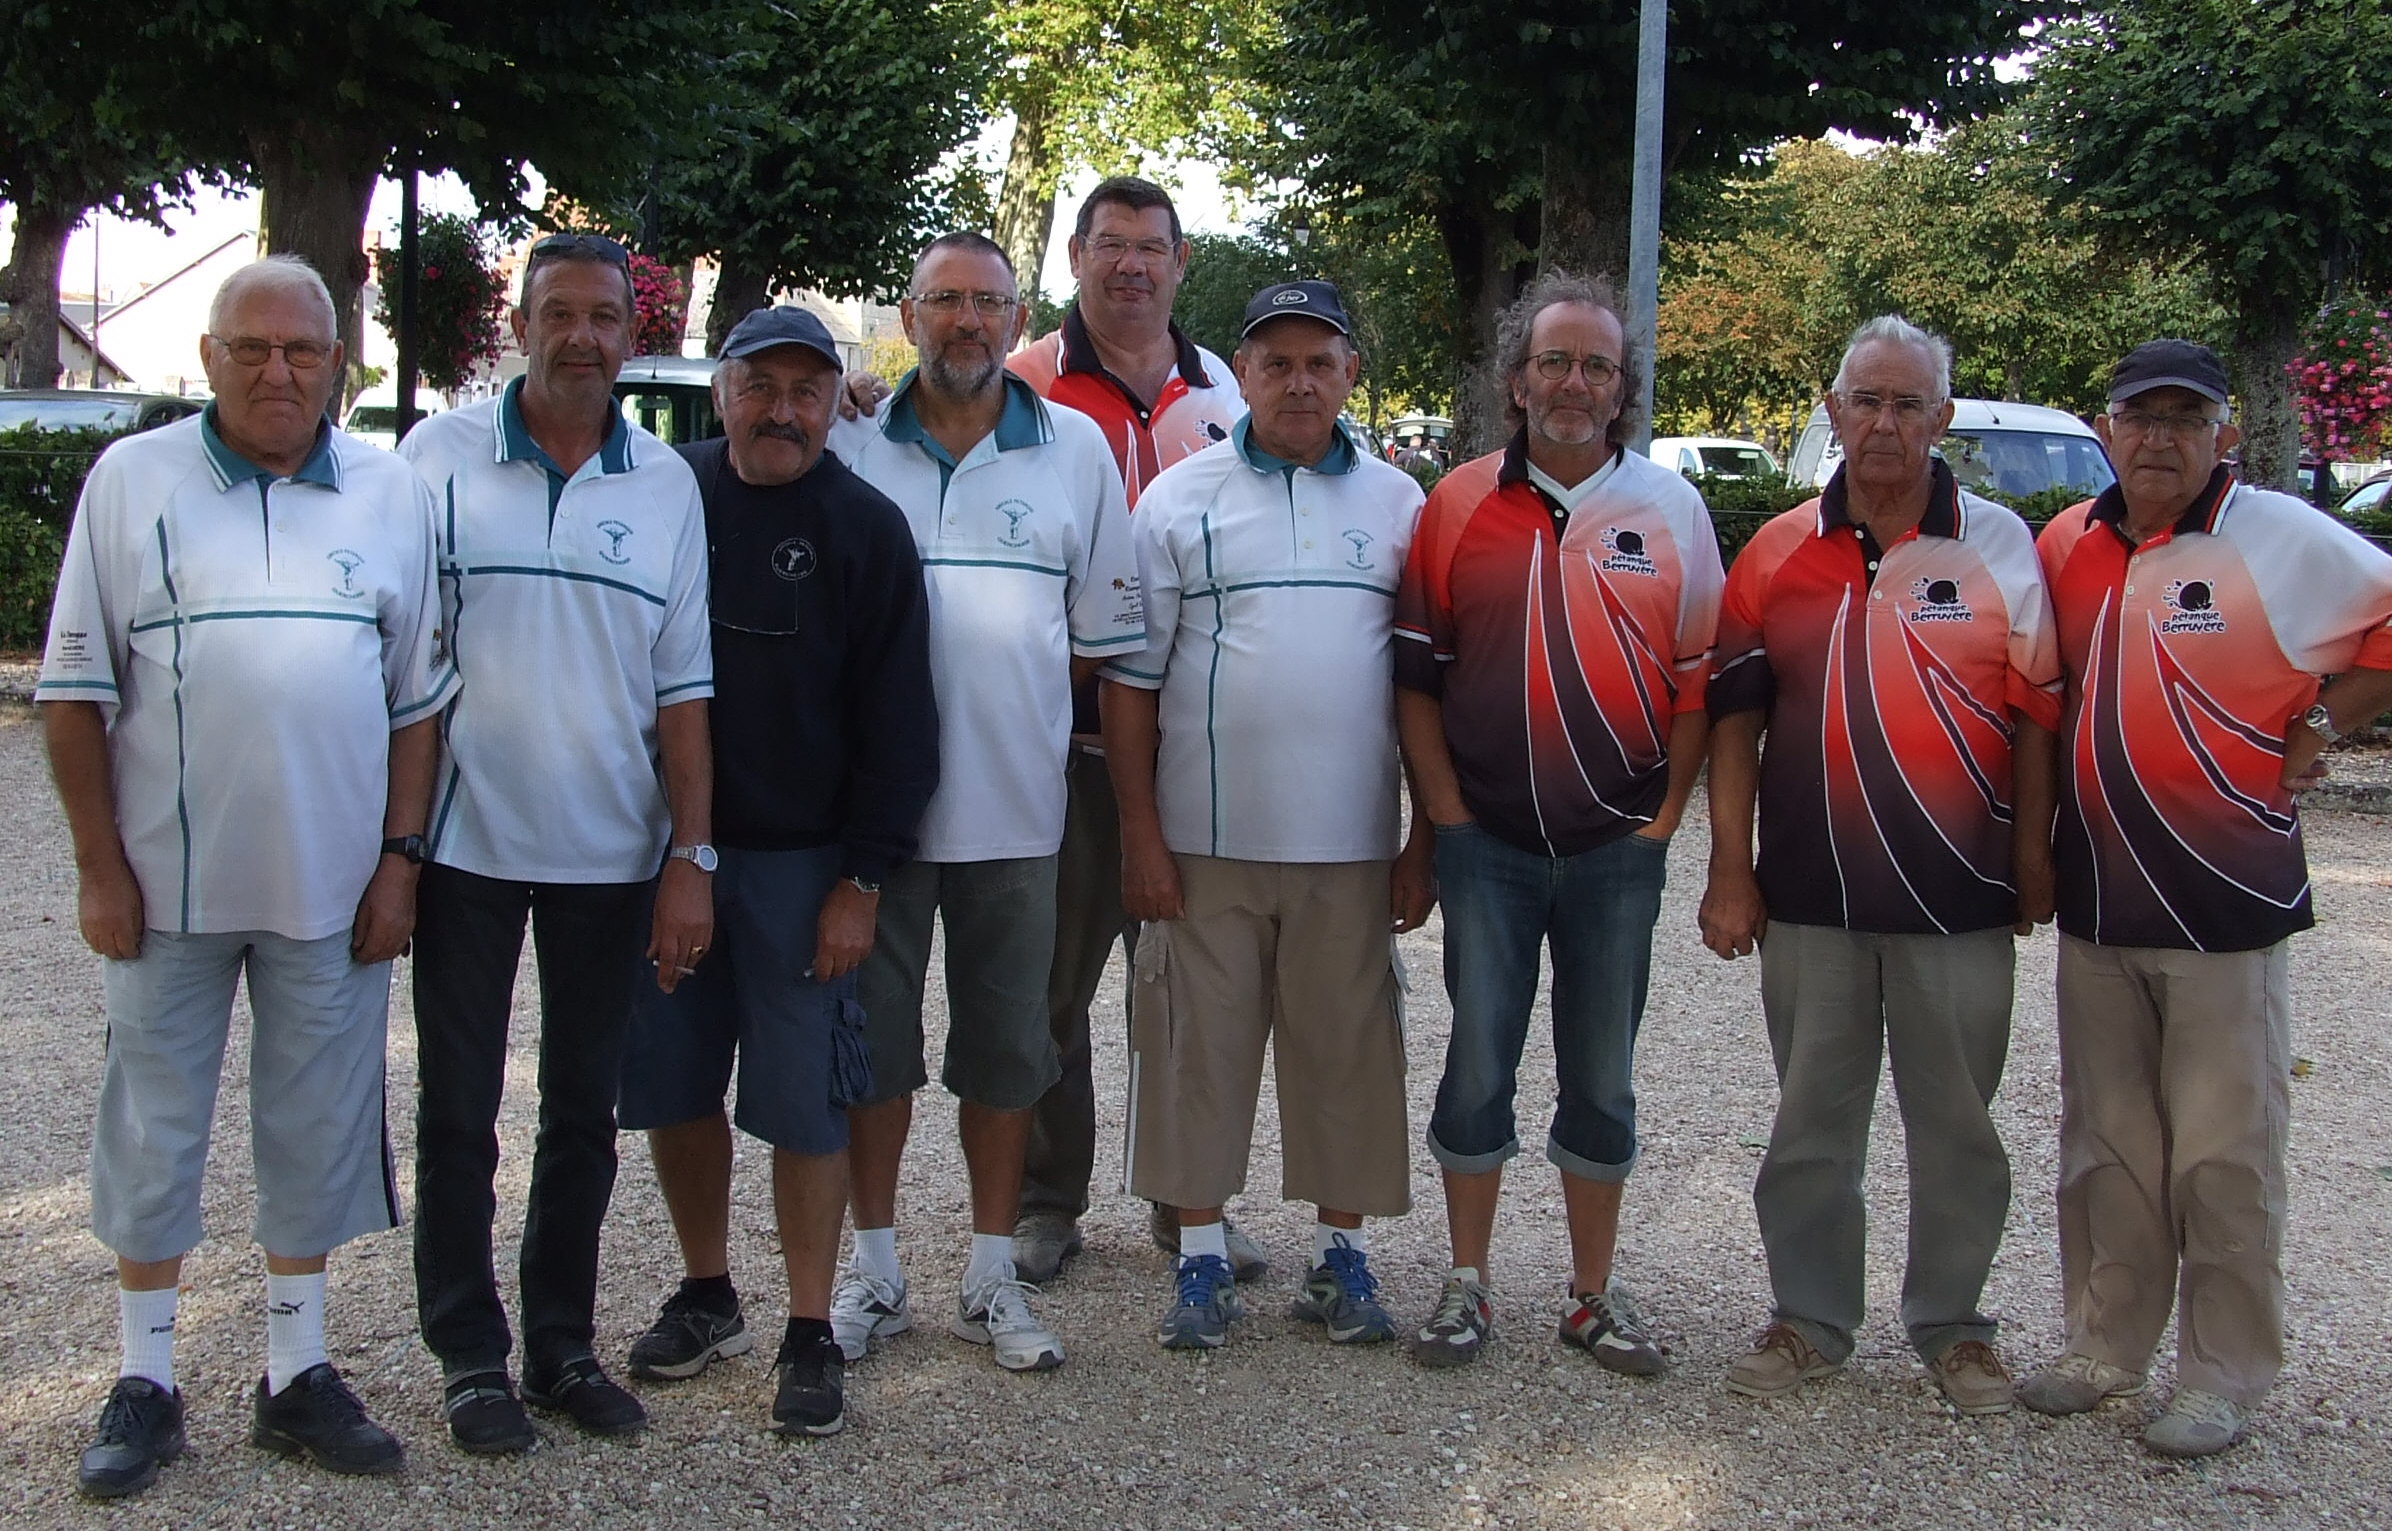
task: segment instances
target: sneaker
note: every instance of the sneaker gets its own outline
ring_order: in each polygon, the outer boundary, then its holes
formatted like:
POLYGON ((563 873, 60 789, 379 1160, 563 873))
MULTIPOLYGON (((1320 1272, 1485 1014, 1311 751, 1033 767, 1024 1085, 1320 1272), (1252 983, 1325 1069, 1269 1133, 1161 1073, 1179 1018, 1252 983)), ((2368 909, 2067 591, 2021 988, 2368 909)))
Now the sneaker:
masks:
POLYGON ((1083 1249, 1083 1239, 1076 1219, 1058 1211, 1039 1209, 1024 1212, 1018 1219, 1013 1234, 1013 1257, 1018 1277, 1035 1285, 1043 1285, 1057 1278, 1064 1264, 1083 1249))
POLYGON ((846 1362, 853 1363, 866 1357, 872 1338, 894 1336, 913 1327, 903 1281, 892 1285, 851 1265, 834 1290, 830 1318, 835 1339, 846 1362))
POLYGON ((543 1411, 563 1413, 585 1432, 602 1436, 626 1435, 643 1430, 650 1421, 639 1399, 606 1376, 595 1357, 583 1356, 561 1363, 551 1377, 527 1367, 523 1378, 522 1401, 543 1411))
POLYGON ((1216 1349, 1227 1343, 1229 1323, 1243 1316, 1244 1310, 1231 1272, 1224 1259, 1210 1255, 1180 1257, 1175 1270, 1175 1305, 1159 1325, 1158 1341, 1166 1349, 1216 1349))
POLYGON ((1432 1367, 1454 1367, 1474 1361, 1491 1334, 1493 1316, 1485 1287, 1450 1274, 1445 1282, 1435 1311, 1408 1341, 1412 1356, 1424 1365, 1432 1367))
POLYGON ((254 1393, 253 1445, 287 1456, 306 1455, 322 1468, 341 1474, 380 1475, 397 1473, 404 1466, 404 1449, 397 1439, 370 1419, 363 1405, 329 1363, 319 1363, 304 1371, 279 1393, 269 1393, 266 1380, 261 1376, 254 1393))
POLYGON ((780 1433, 829 1436, 843 1429, 843 1383, 844 1357, 835 1338, 820 1327, 802 1335, 796 1332, 794 1322, 775 1359, 776 1391, 772 1408, 773 1428, 780 1433))
MULTIPOLYGON (((1238 1283, 1252 1283, 1269 1272, 1269 1257, 1255 1240, 1225 1215, 1222 1220, 1228 1267, 1238 1283)), ((1150 1237, 1157 1247, 1175 1256, 1181 1254, 1176 1210, 1157 1203, 1150 1205, 1150 1237)))
POLYGON ((180 1389, 170 1391, 143 1377, 119 1377, 101 1411, 91 1444, 81 1454, 78 1475, 79 1492, 91 1498, 115 1498, 140 1492, 155 1480, 159 1467, 177 1458, 185 1448, 184 1409, 180 1389))
POLYGON ((951 1332, 968 1342, 992 1346, 997 1364, 1008 1371, 1049 1371, 1063 1365, 1064 1352, 1058 1337, 1038 1319, 1029 1302, 1029 1287, 1018 1279, 1002 1278, 986 1282, 961 1294, 951 1332))
POLYGON ((1949 1347, 1927 1365, 1936 1385, 1956 1411, 1965 1416, 1984 1416, 2006 1414, 2012 1411, 2014 1392, 2013 1380, 1994 1349, 1983 1341, 1963 1340, 1949 1347))
POLYGON ((1292 1318, 1324 1324, 1333 1343, 1368 1343, 1394 1338, 1394 1322, 1376 1300, 1377 1280, 1368 1270, 1364 1252, 1353 1248, 1339 1234, 1321 1264, 1313 1268, 1291 1310, 1292 1318))
POLYGON ((1729 1391, 1753 1398, 1775 1398, 1793 1393, 1806 1381, 1830 1376, 1840 1370, 1842 1363, 1830 1361, 1791 1325, 1780 1322, 1769 1325, 1757 1338, 1750 1352, 1729 1370, 1723 1383, 1729 1391))
POLYGON ((2068 1352, 2016 1388, 2015 1401, 2040 1414, 2065 1415, 2090 1411, 2106 1399, 2136 1396, 2145 1390, 2145 1377, 2079 1352, 2068 1352))
POLYGON ((474 1455, 505 1455, 527 1451, 537 1443, 537 1435, 506 1374, 500 1369, 459 1376, 445 1384, 442 1411, 454 1444, 474 1455))
POLYGON ((1640 1377, 1661 1376, 1668 1367, 1662 1351, 1648 1333, 1632 1299, 1615 1278, 1602 1293, 1574 1294, 1560 1321, 1558 1333, 1561 1342, 1584 1349, 1602 1366, 1618 1374, 1640 1377))
POLYGON ((2144 1432, 2144 1443, 2153 1453, 2172 1458, 2194 1458, 2216 1454, 2237 1443, 2248 1422, 2248 1411, 2226 1398, 2197 1389, 2178 1387, 2167 1408, 2144 1432))
POLYGON ((713 1362, 749 1353, 755 1342, 747 1330, 735 1297, 727 1313, 700 1297, 691 1295, 687 1283, 666 1299, 654 1324, 629 1347, 628 1370, 633 1377, 648 1380, 683 1380, 697 1375, 713 1362))

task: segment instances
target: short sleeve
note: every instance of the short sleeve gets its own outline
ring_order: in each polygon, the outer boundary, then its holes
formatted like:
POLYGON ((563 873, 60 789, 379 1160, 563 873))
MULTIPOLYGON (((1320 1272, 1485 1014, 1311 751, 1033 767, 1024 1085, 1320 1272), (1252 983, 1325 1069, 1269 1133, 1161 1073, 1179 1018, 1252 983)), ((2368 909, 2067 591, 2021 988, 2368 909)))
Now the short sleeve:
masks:
POLYGON ((137 595, 139 556, 123 523, 124 476, 120 465, 104 453, 87 476, 69 533, 56 586, 42 668, 35 690, 36 701, 84 701, 98 703, 111 718, 120 701, 121 672, 128 655, 130 619, 137 595))
POLYGON ((1675 691, 1673 711, 1681 714, 1705 708, 1712 660, 1717 639, 1726 576, 1713 523, 1697 495, 1695 511, 1681 540, 1680 556, 1682 576, 1673 663, 1675 691))
POLYGON ((1143 595, 1145 639, 1140 650, 1113 658, 1101 673, 1105 679, 1142 689, 1157 690, 1163 686, 1178 624, 1184 585, 1178 562, 1169 545, 1167 512, 1149 498, 1146 509, 1130 519, 1130 528, 1139 585, 1143 595))
POLYGON ((1455 633, 1449 577, 1453 539, 1446 524, 1452 513, 1453 498, 1432 492, 1418 515, 1399 584, 1394 611, 1394 659, 1396 684, 1404 689, 1441 697, 1445 668, 1455 656, 1455 633))
POLYGON ((429 486, 409 467, 392 539, 406 574, 381 609, 383 679, 392 730, 397 731, 438 713, 459 692, 461 681, 444 635, 437 558, 436 500, 429 486))
POLYGON ((1123 484, 1097 431, 1090 427, 1096 450, 1077 452, 1082 460, 1075 465, 1074 488, 1080 503, 1094 506, 1085 519, 1078 563, 1069 571, 1068 624, 1072 653, 1082 658, 1108 658, 1136 652, 1145 646, 1148 633, 1147 608, 1141 596, 1140 575, 1123 484))
POLYGON ((659 708, 712 696, 713 692, 707 594, 708 575, 703 513, 695 479, 683 465, 680 477, 683 487, 681 512, 665 618, 653 644, 651 664, 659 708))

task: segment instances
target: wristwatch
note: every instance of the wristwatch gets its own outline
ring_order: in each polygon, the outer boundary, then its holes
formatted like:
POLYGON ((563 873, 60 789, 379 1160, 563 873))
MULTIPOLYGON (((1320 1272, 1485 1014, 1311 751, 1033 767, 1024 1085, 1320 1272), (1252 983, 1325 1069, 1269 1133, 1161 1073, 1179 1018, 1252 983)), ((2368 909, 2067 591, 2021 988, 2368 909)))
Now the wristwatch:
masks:
POLYGON ((719 858, 712 844, 698 843, 690 845, 671 847, 669 858, 689 861, 702 873, 713 874, 719 866, 719 858))
POLYGON ((398 855, 411 865, 421 865, 427 860, 425 839, 420 833, 388 838, 382 842, 381 853, 385 855, 398 855))
POLYGON ((875 881, 870 881, 860 876, 850 875, 843 879, 858 891, 868 895, 878 895, 882 890, 882 883, 875 881))
POLYGON ((2310 707, 2300 719, 2329 746, 2339 744, 2346 736, 2334 726, 2329 709, 2324 703, 2320 702, 2310 707))

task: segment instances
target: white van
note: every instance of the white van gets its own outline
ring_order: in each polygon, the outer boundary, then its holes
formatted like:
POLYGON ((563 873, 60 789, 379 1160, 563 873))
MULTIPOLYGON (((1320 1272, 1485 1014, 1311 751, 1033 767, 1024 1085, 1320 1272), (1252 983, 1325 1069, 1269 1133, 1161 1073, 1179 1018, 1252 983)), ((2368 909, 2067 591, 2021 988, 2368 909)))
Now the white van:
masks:
MULTIPOLYGON (((2072 413, 2030 404, 1962 398, 1954 400, 1954 418, 1938 449, 1964 488, 2019 498, 2061 486, 2089 497, 2113 484, 2116 476, 2095 433, 2072 413)), ((1824 405, 1815 406, 1787 469, 1790 482, 1822 488, 1842 464, 1842 450, 1830 427, 1824 405)))
POLYGON ((1652 461, 1687 476, 1706 475, 1728 478, 1776 478, 1781 472, 1779 464, 1763 445, 1748 440, 1710 437, 1655 438, 1646 452, 1652 461))

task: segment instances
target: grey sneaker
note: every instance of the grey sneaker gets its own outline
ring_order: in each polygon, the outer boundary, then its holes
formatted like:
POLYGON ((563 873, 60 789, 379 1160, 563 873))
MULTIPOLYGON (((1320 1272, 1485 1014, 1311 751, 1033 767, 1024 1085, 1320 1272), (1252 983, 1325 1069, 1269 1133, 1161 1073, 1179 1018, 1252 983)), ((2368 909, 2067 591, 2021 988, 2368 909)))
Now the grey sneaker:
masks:
POLYGON ((1025 1281, 1042 1286, 1057 1278, 1066 1262, 1083 1250, 1083 1238, 1076 1220, 1058 1211, 1038 1209, 1021 1213, 1012 1235, 1013 1258, 1018 1276, 1025 1281))
POLYGON ((1321 1264, 1313 1268, 1291 1311, 1292 1318, 1324 1324, 1332 1343, 1370 1343, 1394 1338, 1394 1323, 1376 1299, 1378 1283, 1368 1269, 1364 1252, 1350 1246, 1342 1236, 1337 1236, 1321 1264))
POLYGON ((2143 1435, 2145 1445, 2154 1453, 2173 1458, 2193 1458, 2217 1454, 2239 1441, 2248 1422, 2248 1411, 2226 1398, 2197 1389, 2179 1387, 2165 1412, 2150 1424, 2143 1435))
MULTIPOLYGON (((1237 1282, 1250 1284, 1269 1272, 1269 1258, 1260 1245, 1224 1214, 1222 1221, 1228 1266, 1237 1282)), ((1162 1204, 1150 1204, 1150 1236, 1156 1247, 1177 1257, 1180 1252, 1179 1234, 1176 1211, 1162 1204)))
POLYGON ((1723 1382, 1728 1391, 1755 1398, 1774 1398, 1791 1394, 1809 1380, 1827 1377, 1840 1370, 1842 1363, 1830 1361, 1790 1325, 1780 1322, 1769 1325, 1757 1338, 1751 1350, 1730 1369, 1723 1382))
POLYGON ((1243 1306, 1227 1263, 1214 1255, 1182 1256, 1177 1263, 1175 1278, 1175 1305, 1159 1324, 1158 1341, 1166 1349, 1212 1349, 1227 1343, 1229 1323, 1243 1316, 1243 1306))
POLYGON ((2014 1390, 2013 1380, 1994 1349, 1982 1340, 1964 1340, 1950 1346, 1928 1364, 1928 1369, 1940 1391, 1957 1412, 1965 1416, 2005 1415, 2013 1410, 2014 1390))
POLYGON ((971 1343, 992 1346, 997 1364, 1008 1371, 1045 1371, 1060 1367, 1066 1358, 1058 1336, 1038 1318, 1029 1301, 1029 1287, 1019 1279, 1005 1278, 986 1282, 961 1294, 956 1318, 951 1323, 951 1333, 971 1343))
POLYGON ((1635 1304, 1615 1279, 1600 1293, 1573 1294, 1559 1324, 1558 1336, 1563 1342, 1586 1350, 1604 1368, 1625 1375, 1641 1377, 1660 1376, 1668 1367, 1662 1351, 1647 1332, 1635 1304))
POLYGON ((1491 1337, 1492 1319, 1487 1290, 1482 1286, 1451 1275, 1445 1281, 1436 1310, 1408 1341, 1411 1354, 1423 1365, 1441 1368, 1459 1366, 1475 1360, 1486 1341, 1491 1337))
POLYGON ((2031 1410, 2048 1415, 2066 1415, 2090 1411, 2106 1399, 2136 1396, 2145 1390, 2146 1377, 2078 1352, 2068 1352, 2016 1388, 2016 1401, 2031 1410))
POLYGON ((873 1338, 892 1336, 913 1327, 903 1281, 893 1285, 851 1266, 834 1289, 830 1317, 833 1333, 845 1361, 852 1363, 865 1358, 873 1338))

